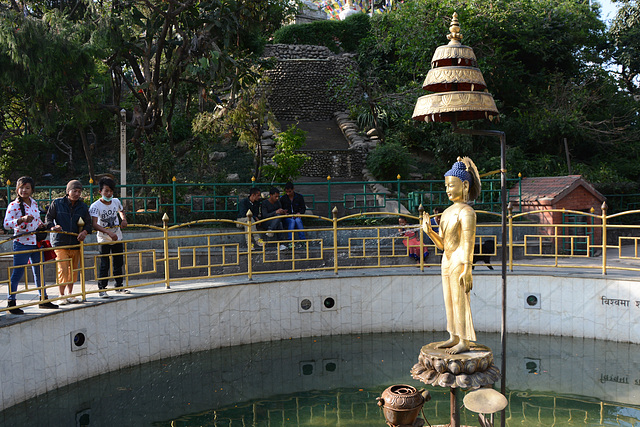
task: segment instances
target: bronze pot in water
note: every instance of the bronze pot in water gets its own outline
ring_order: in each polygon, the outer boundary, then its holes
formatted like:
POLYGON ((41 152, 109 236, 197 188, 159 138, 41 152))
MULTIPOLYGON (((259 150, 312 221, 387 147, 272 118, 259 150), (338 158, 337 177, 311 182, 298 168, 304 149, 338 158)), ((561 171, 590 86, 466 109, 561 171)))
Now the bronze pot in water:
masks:
POLYGON ((382 409, 387 423, 392 426, 413 426, 418 415, 424 403, 430 399, 429 391, 419 390, 409 385, 393 385, 384 390, 381 396, 377 398, 378 404, 382 409))

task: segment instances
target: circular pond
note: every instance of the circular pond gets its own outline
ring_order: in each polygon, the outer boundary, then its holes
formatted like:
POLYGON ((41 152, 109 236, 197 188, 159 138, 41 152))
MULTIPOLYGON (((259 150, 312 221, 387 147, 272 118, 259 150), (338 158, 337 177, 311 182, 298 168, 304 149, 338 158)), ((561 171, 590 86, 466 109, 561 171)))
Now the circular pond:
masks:
MULTIPOLYGON (((405 383, 420 387, 420 383, 411 379, 409 372, 416 360, 421 345, 444 338, 444 333, 421 332, 416 333, 345 335, 279 341, 224 348, 166 359, 106 374, 64 387, 21 403, 0 413, 0 425, 163 426, 386 426, 375 400, 388 385, 405 383)), ((507 426, 619 425, 640 426, 640 345, 576 338, 523 335, 509 335, 507 361, 507 426)), ((446 424, 449 417, 449 391, 429 386, 433 399, 423 407, 430 424, 446 424)), ((478 341, 496 350, 500 348, 498 334, 479 333, 478 341)), ((464 409, 461 418, 463 424, 478 425, 474 414, 464 409)), ((500 367, 500 354, 496 354, 496 364, 500 367)))

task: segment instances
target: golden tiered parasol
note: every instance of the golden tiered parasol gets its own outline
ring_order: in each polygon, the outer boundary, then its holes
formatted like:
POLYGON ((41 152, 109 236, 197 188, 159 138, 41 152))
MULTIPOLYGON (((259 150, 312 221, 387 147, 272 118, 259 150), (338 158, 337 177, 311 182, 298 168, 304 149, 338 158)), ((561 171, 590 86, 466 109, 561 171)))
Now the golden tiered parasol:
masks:
POLYGON ((447 36, 449 43, 436 49, 431 62, 432 68, 429 72, 423 84, 423 89, 435 92, 421 97, 417 100, 412 119, 429 122, 445 122, 481 119, 487 119, 492 120, 498 116, 498 111, 492 96, 486 89, 486 84, 482 74, 477 65, 477 61, 472 48, 461 44, 462 37, 457 13, 454 13, 449 29, 451 33, 447 36))

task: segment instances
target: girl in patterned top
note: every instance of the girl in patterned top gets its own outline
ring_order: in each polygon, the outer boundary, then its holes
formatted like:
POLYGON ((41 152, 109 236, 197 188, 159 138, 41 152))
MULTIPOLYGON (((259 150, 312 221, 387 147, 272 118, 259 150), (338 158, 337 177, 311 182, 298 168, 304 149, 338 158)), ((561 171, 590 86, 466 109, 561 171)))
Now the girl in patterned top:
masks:
MULTIPOLYGON (((37 203, 31 196, 34 190, 34 182, 31 177, 25 176, 18 179, 16 187, 17 198, 8 205, 4 221, 4 228, 13 228, 14 234, 13 249, 15 253, 13 257, 13 267, 10 280, 10 289, 8 297, 8 307, 16 307, 16 294, 18 283, 22 280, 25 270, 24 268, 15 268, 31 263, 35 286, 39 287, 42 298, 41 279, 40 275, 41 267, 36 264, 41 263, 41 253, 38 249, 35 231, 44 226, 40 218, 40 213, 37 203)), ((55 309, 59 307, 50 302, 39 304, 42 309, 55 309)), ((8 311, 13 314, 24 314, 23 309, 13 308, 8 311)), ((43 300, 48 298, 45 292, 43 300)))

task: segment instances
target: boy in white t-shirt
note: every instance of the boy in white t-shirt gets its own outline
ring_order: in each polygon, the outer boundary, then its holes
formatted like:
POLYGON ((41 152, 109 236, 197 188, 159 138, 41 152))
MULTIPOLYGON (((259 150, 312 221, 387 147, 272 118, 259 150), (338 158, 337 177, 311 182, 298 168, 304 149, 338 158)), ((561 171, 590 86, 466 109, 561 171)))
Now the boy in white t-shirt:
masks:
MULTIPOLYGON (((97 241, 102 244, 100 248, 101 258, 98 280, 98 286, 100 291, 107 288, 111 258, 113 262, 113 274, 116 284, 116 292, 131 293, 128 289, 122 290, 123 280, 124 244, 121 242, 123 238, 121 228, 128 226, 122 204, 119 199, 113 197, 116 187, 115 180, 104 176, 99 182, 99 192, 102 197, 91 205, 89 210, 92 220, 92 226, 97 232, 97 241)), ((103 298, 110 298, 106 291, 101 291, 98 295, 103 298)))

